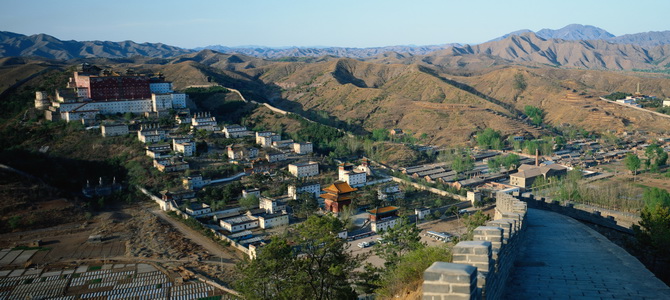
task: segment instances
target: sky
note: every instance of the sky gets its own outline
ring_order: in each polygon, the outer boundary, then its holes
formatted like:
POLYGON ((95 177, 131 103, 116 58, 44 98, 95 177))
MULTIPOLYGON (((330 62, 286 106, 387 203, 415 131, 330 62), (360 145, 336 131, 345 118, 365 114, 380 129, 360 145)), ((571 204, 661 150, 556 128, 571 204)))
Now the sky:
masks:
POLYGON ((210 1, 140 0, 88 1, 70 0, 61 1, 45 0, 3 0, 0 15, 0 30, 29 35, 45 33, 62 40, 92 40, 156 42, 187 48, 201 47, 210 45, 287 47, 291 46, 312 47, 316 46, 371 47, 398 45, 433 45, 451 43, 478 44, 519 29, 539 30, 544 28, 557 29, 573 23, 597 26, 617 35, 653 31, 670 30, 670 19, 666 16, 670 9, 670 1, 662 0, 611 1, 581 0, 528 1, 524 0, 413 0, 341 0, 337 1, 315 0, 228 0, 210 1))

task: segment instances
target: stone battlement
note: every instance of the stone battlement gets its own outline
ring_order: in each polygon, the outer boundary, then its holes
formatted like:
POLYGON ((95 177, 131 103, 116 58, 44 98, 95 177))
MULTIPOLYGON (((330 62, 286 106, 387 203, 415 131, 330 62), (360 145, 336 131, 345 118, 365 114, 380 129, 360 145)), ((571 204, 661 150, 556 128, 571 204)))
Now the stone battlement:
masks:
POLYGON ((504 293, 504 288, 515 261, 521 239, 525 229, 524 221, 527 211, 527 204, 512 195, 501 193, 497 195, 494 221, 490 221, 484 226, 477 227, 474 231, 474 240, 459 242, 453 249, 453 263, 437 262, 432 265, 424 272, 423 299, 500 299, 504 293))

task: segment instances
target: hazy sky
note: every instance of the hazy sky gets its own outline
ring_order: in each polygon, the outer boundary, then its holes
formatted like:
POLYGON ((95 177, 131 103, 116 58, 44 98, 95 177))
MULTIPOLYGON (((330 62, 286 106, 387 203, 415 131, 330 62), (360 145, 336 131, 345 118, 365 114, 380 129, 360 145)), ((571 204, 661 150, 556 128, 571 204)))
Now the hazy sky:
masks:
POLYGON ((670 30, 670 0, 605 1, 585 0, 526 1, 522 0, 414 0, 364 0, 350 1, 298 0, 172 1, 123 0, 105 1, 2 0, 0 15, 0 31, 9 31, 29 35, 43 32, 63 40, 95 40, 157 42, 188 48, 211 45, 238 46, 242 45, 283 46, 326 46, 365 47, 395 45, 427 45, 451 43, 480 43, 519 29, 539 30, 543 28, 557 29, 572 23, 598 26, 615 35, 652 31, 670 30))

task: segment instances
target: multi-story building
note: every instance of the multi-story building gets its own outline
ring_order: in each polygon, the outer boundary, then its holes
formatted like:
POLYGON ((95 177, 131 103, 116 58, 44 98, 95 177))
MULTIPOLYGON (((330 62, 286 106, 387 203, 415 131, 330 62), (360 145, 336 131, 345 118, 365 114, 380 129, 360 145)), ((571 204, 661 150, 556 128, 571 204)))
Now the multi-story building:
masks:
POLYGON ((553 164, 546 166, 538 166, 526 164, 522 164, 518 169, 518 172, 510 175, 510 185, 517 186, 526 189, 532 186, 535 180, 539 177, 543 177, 544 179, 548 179, 551 177, 558 177, 563 176, 567 174, 567 168, 563 166, 557 164, 553 164))
POLYGON ((307 184, 300 185, 298 186, 294 185, 290 185, 288 186, 288 190, 287 192, 289 197, 296 199, 300 193, 307 193, 312 194, 314 198, 318 197, 320 195, 321 191, 321 185, 318 183, 305 183, 307 184))
POLYGON ((266 136, 258 136, 256 139, 258 144, 265 148, 272 147, 272 143, 275 141, 279 141, 280 140, 280 136, 278 135, 272 134, 274 135, 266 136))
POLYGON ((274 162, 286 160, 288 159, 287 153, 277 152, 266 153, 266 158, 268 162, 274 162))
POLYGON ((297 163, 288 165, 288 169, 291 174, 298 178, 306 177, 311 176, 315 176, 319 174, 318 162, 308 161, 310 162, 297 163))
POLYGON ((338 166, 338 180, 346 182, 353 187, 357 187, 365 185, 367 180, 367 176, 366 172, 354 168, 353 164, 343 163, 338 166))
MULTIPOLYGON (((50 119, 54 119, 54 112, 60 114, 60 118, 67 121, 76 121, 94 118, 99 114, 134 113, 139 114, 164 111, 174 108, 186 108, 186 95, 172 93, 171 83, 151 83, 152 79, 148 76, 131 74, 127 75, 121 75, 109 72, 100 74, 100 68, 84 66, 80 72, 74 72, 67 89, 56 89, 56 99, 49 104, 55 109, 49 114, 50 119), (157 92, 152 94, 152 89, 157 92)), ((44 92, 36 93, 36 108, 45 109, 44 92)))
POLYGON ((265 197, 261 196, 259 200, 259 209, 263 209, 267 213, 272 214, 280 212, 286 209, 288 199, 282 198, 273 198, 265 197))
POLYGON ((120 136, 129 134, 129 129, 128 125, 124 124, 104 124, 102 125, 101 126, 101 132, 103 137, 120 136))
POLYGON ((351 204, 355 196, 357 189, 350 186, 345 182, 340 181, 336 181, 336 182, 322 190, 324 192, 321 196, 321 198, 325 199, 325 209, 332 212, 337 214, 343 210, 347 206, 351 204))
POLYGON ((293 149, 295 153, 300 154, 308 154, 313 152, 313 145, 311 142, 308 142, 304 143, 294 143, 293 145, 293 149))
POLYGON ((386 207, 378 208, 368 211, 372 231, 377 232, 383 231, 393 227, 397 224, 400 220, 397 215, 398 207, 392 206, 388 206, 386 207))
POLYGON ((173 148, 176 153, 182 153, 184 157, 190 157, 196 154, 196 147, 195 143, 190 141, 186 142, 178 142, 174 140, 173 141, 173 148))
POLYGON ((212 181, 209 179, 205 179, 199 174, 193 174, 195 175, 188 176, 183 178, 182 181, 183 187, 190 190, 197 189, 201 188, 209 184, 212 181))
POLYGON ((162 141, 166 139, 167 131, 158 127, 157 125, 141 125, 140 130, 137 132, 139 140, 144 143, 156 143, 162 141))
POLYGON ((288 225, 289 221, 288 214, 284 211, 272 214, 263 214, 258 217, 260 227, 264 229, 276 227, 288 225))
POLYGON ((170 154, 172 150, 168 144, 163 144, 159 145, 153 145, 147 146, 146 151, 146 155, 154 159, 165 159, 170 157, 171 155, 170 154))
POLYGON ((219 130, 217 125, 216 118, 212 116, 209 112, 205 112, 201 113, 196 113, 191 120, 191 124, 194 130, 200 130, 215 131, 219 130))
POLYGON ((281 140, 273 141, 272 143, 272 147, 277 149, 281 149, 288 148, 292 147, 294 141, 290 139, 288 140, 281 140))
POLYGON ((257 148, 251 147, 243 147, 245 146, 234 144, 236 145, 229 145, 227 148, 227 154, 229 159, 237 160, 246 159, 252 159, 257 157, 259 152, 257 148))
POLYGON ((155 167, 161 172, 169 173, 170 172, 184 171, 189 169, 189 165, 187 162, 179 161, 174 161, 167 159, 158 159, 153 161, 155 167))
POLYGON ((226 137, 227 138, 237 138, 249 136, 253 133, 244 126, 236 125, 226 125, 228 126, 224 126, 222 131, 226 137))

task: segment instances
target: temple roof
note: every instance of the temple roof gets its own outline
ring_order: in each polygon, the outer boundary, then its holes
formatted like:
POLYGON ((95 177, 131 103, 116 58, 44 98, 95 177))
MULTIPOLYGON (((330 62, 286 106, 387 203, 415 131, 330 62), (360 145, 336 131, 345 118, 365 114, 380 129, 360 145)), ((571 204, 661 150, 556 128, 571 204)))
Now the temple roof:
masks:
POLYGON ((342 181, 336 181, 336 182, 322 190, 327 193, 337 194, 341 194, 353 192, 357 191, 359 189, 353 188, 347 183, 342 181))
POLYGON ((386 206, 388 207, 383 207, 370 210, 368 210, 368 213, 375 215, 377 215, 386 214, 394 211, 399 209, 398 207, 392 206, 386 206))

